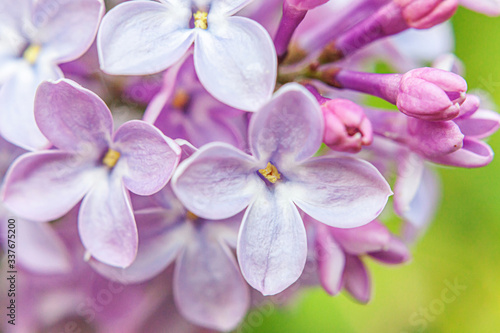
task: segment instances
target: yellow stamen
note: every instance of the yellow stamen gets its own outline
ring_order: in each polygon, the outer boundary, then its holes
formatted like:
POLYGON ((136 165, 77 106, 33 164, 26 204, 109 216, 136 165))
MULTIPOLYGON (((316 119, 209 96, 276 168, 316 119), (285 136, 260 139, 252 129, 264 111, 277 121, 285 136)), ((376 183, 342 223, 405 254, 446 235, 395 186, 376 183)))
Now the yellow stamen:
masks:
POLYGON ((192 211, 187 211, 186 216, 186 218, 192 221, 194 221, 198 219, 198 216, 191 212, 192 211))
POLYGON ((41 49, 41 46, 36 44, 32 44, 25 50, 23 54, 23 58, 29 63, 32 65, 36 62, 37 59, 41 49))
POLYGON ((274 183, 278 180, 281 179, 281 176, 276 167, 269 162, 268 163, 265 169, 259 169, 259 171, 269 182, 274 183))
POLYGON ((109 147, 108 151, 102 161, 103 163, 104 164, 110 168, 112 168, 115 166, 119 159, 121 154, 117 151, 114 150, 110 148, 109 147))
POLYGON ((172 107, 176 108, 177 109, 184 109, 188 103, 190 99, 190 97, 188 93, 184 90, 180 89, 175 93, 175 95, 172 102, 172 107))
POLYGON ((194 15, 193 13, 194 21, 195 19, 194 25, 196 28, 207 29, 207 18, 208 14, 207 12, 197 11, 194 15))

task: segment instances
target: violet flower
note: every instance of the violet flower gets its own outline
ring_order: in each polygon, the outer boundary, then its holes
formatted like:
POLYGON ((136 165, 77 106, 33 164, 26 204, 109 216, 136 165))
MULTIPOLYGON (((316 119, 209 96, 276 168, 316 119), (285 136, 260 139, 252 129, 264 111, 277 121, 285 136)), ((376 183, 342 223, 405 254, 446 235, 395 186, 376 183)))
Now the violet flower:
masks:
POLYGON ((89 48, 93 41, 101 18, 104 12, 104 4, 102 0, 77 0, 57 2, 46 0, 35 1, 29 0, 19 0, 14 5, 11 1, 0 0, 0 104, 2 108, 0 114, 0 134, 9 141, 28 150, 41 149, 49 143, 38 128, 34 118, 33 107, 36 88, 43 80, 54 80, 64 77, 58 65, 78 58, 89 48))
POLYGON ((101 69, 110 74, 130 74, 135 75, 155 73, 166 69, 182 57, 194 42, 194 62, 199 79, 206 89, 216 98, 228 105, 247 111, 255 111, 270 98, 274 89, 277 69, 276 53, 271 38, 265 29, 257 23, 249 19, 231 16, 248 4, 250 0, 212 0, 208 1, 192 0, 161 0, 160 2, 146 1, 135 1, 122 3, 111 10, 104 18, 99 31, 97 39, 101 69), (191 7, 196 7, 198 11, 193 11, 191 7), (189 24, 194 17, 194 25, 189 24))
POLYGON ((233 330, 244 317, 250 305, 249 288, 242 276, 231 249, 236 247, 239 223, 241 215, 218 221, 203 219, 186 210, 173 193, 169 185, 151 198, 151 203, 142 204, 135 212, 139 233, 139 247, 136 260, 128 267, 123 269, 106 265, 97 261, 90 261, 95 269, 106 277, 125 283, 137 283, 152 279, 175 261, 173 288, 175 302, 180 313, 188 320, 201 326, 221 331, 233 330))
POLYGON ((399 239, 395 237, 378 221, 373 221, 368 224, 356 228, 344 229, 332 228, 311 219, 307 219, 315 226, 314 241, 319 278, 322 286, 329 294, 336 295, 344 287, 354 298, 363 303, 367 303, 371 297, 371 283, 368 271, 360 257, 367 255, 380 262, 387 264, 400 264, 409 260, 410 254, 407 248, 399 239))
POLYGON ((500 126, 500 116, 495 112, 479 108, 479 100, 474 95, 468 95, 459 111, 462 115, 450 121, 428 121, 407 117, 396 112, 366 109, 365 113, 372 122, 375 134, 385 137, 405 145, 424 158, 435 163, 469 168, 485 166, 491 162, 493 155, 491 148, 481 140, 493 134, 500 126))
POLYGON ((347 228, 363 225, 374 219, 381 211, 391 193, 389 186, 385 180, 373 166, 363 161, 349 158, 312 157, 321 146, 324 126, 320 108, 314 97, 302 86, 292 83, 281 88, 271 101, 252 117, 249 128, 249 144, 252 155, 248 155, 231 146, 221 143, 212 143, 204 146, 179 166, 172 180, 172 187, 183 204, 196 215, 210 219, 220 219, 233 216, 247 207, 240 230, 237 249, 240 266, 244 277, 250 285, 266 295, 275 294, 282 291, 295 281, 302 272, 307 256, 306 233, 298 208, 322 222, 333 226, 347 228))
POLYGON ((79 231, 83 244, 93 257, 109 264, 124 267, 129 265, 135 257, 137 249, 137 231, 128 194, 129 190, 140 195, 149 195, 158 191, 166 184, 179 160, 180 148, 156 128, 141 121, 130 121, 122 125, 113 135, 113 120, 107 107, 98 96, 68 80, 63 79, 55 82, 44 82, 38 89, 35 104, 35 116, 40 129, 53 145, 54 149, 24 154, 14 162, 6 176, 2 194, 6 206, 13 212, 24 218, 35 221, 48 221, 61 217, 84 198, 79 213, 79 231))

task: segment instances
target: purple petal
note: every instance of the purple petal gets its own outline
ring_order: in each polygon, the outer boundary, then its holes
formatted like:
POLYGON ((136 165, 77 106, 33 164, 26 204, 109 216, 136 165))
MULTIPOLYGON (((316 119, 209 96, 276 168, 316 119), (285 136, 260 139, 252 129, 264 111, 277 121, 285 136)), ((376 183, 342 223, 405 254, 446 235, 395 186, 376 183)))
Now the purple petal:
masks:
POLYGON ((48 274, 54 274, 69 273, 72 266, 68 251, 63 243, 49 224, 29 221, 18 220, 18 236, 19 244, 24 244, 18 248, 17 252, 19 263, 25 268, 35 273, 48 274))
POLYGON ((176 258, 190 236, 192 232, 191 227, 183 219, 179 221, 179 216, 168 215, 165 209, 159 209, 141 212, 136 213, 135 217, 137 222, 139 239, 139 245, 136 258, 131 265, 125 268, 121 268, 107 265, 99 261, 95 260, 90 261, 91 265, 102 275, 108 278, 119 281, 123 283, 138 283, 151 279, 159 274, 169 266, 176 258))
POLYGON ((376 221, 372 221, 366 225, 354 228, 345 229, 331 228, 330 231, 336 242, 340 244, 344 250, 346 252, 353 255, 361 255, 370 252, 380 251, 388 245, 391 239, 390 234, 386 227, 382 224, 376 221))
POLYGON ((38 30, 37 34, 34 38, 38 43, 43 44, 42 52, 46 53, 46 57, 58 63, 67 62, 75 59, 82 55, 90 46, 94 40, 100 20, 105 10, 103 0, 76 0, 60 2, 55 5, 53 0, 39 0, 34 3, 33 10, 33 21, 38 30))
POLYGON ((411 256, 410 252, 407 247, 402 241, 397 238, 392 236, 385 249, 375 252, 369 254, 370 256, 379 261, 388 264, 400 264, 409 260, 411 256))
POLYGON ((166 4, 149 1, 133 1, 120 4, 107 13, 103 19, 98 33, 97 44, 100 64, 103 71, 110 74, 136 75, 141 74, 150 74, 162 71, 180 59, 192 44, 194 37, 193 31, 187 27, 192 14, 189 7, 177 1, 166 4))
POLYGON ((290 162, 297 162, 305 160, 315 154, 322 143, 324 127, 322 114, 318 103, 312 94, 305 88, 295 83, 284 85, 274 96, 272 100, 268 103, 256 114, 251 119, 249 130, 249 138, 252 154, 261 161, 273 161, 279 165, 279 161, 283 161, 283 167, 290 162))
POLYGON ((430 160, 436 163, 453 166, 469 168, 474 168, 486 166, 493 160, 493 152, 490 146, 483 142, 475 139, 466 137, 463 142, 463 147, 459 150, 447 155, 431 158, 430 160))
POLYGON ((250 305, 250 298, 249 289, 242 277, 233 254, 226 244, 219 239, 218 235, 210 230, 210 221, 199 228, 176 262, 174 281, 174 293, 176 304, 181 314, 190 321, 198 325, 221 331, 229 331, 235 328, 244 317, 250 305))
POLYGON ((120 169, 125 186, 134 193, 141 195, 150 195, 158 191, 166 185, 179 161, 181 152, 180 148, 174 141, 169 138, 164 136, 157 128, 145 122, 137 120, 133 120, 122 125, 117 131, 114 136, 113 148, 121 153, 119 163, 116 167, 120 169))
POLYGON ((487 137, 491 135, 499 129, 500 125, 500 116, 497 112, 486 110, 478 109, 471 117, 467 118, 458 118, 453 121, 459 126, 461 131, 465 136, 472 137, 479 139, 487 137))
POLYGON ((40 129, 53 145, 61 149, 69 151, 80 151, 98 158, 109 145, 113 126, 113 122, 111 114, 105 103, 94 93, 69 80, 63 79, 54 82, 44 82, 38 87, 35 105, 35 116, 40 129))
POLYGON ((204 146, 190 157, 179 165, 172 179, 172 186, 177 196, 190 211, 199 216, 210 219, 220 219, 230 217, 241 211, 248 206, 258 191, 264 184, 256 173, 257 169, 255 160, 230 145, 222 143, 213 143, 204 146))
POLYGON ((394 186, 394 206, 395 212, 399 215, 404 215, 410 208, 410 204, 417 192, 420 186, 424 169, 424 160, 419 155, 414 153, 409 150, 401 151, 398 157, 398 169, 396 182, 394 186))
POLYGON ((405 241, 413 242, 414 240, 424 232, 436 213, 437 208, 440 201, 440 181, 436 174, 430 168, 424 168, 421 182, 412 200, 409 204, 409 209, 403 213, 402 217, 405 219, 406 223, 403 233, 405 236, 405 241))
POLYGON ((362 261, 356 256, 346 255, 346 265, 344 273, 345 288, 352 296, 362 303, 366 303, 370 300, 371 296, 371 282, 366 268, 362 261))
POLYGON ((385 206, 389 197, 392 193, 387 182, 374 166, 365 161, 347 158, 339 158, 324 157, 312 159, 302 164, 286 175, 289 180, 290 192, 296 205, 310 216, 330 226, 341 228, 349 228, 361 226, 375 219, 385 206))
POLYGON ((343 281, 343 274, 345 263, 345 256, 344 252, 341 248, 335 241, 330 234, 328 227, 320 224, 317 229, 315 248, 316 250, 318 269, 320 282, 323 288, 331 295, 336 295, 342 287, 343 281))
POLYGON ((208 20, 208 30, 198 29, 195 42, 194 59, 197 74, 201 82, 208 92, 222 102, 235 108, 247 111, 256 111, 271 98, 275 86, 277 69, 277 57, 272 40, 266 30, 259 24, 249 19, 241 17, 233 17, 212 19, 210 14, 208 20))
POLYGON ((306 233, 300 214, 287 195, 289 195, 288 187, 277 185, 272 192, 265 188, 260 192, 259 196, 246 211, 240 231, 237 250, 238 257, 242 273, 248 283, 264 295, 274 295, 284 290, 299 278, 304 268, 307 254, 306 233))
POLYGON ((5 205, 16 214, 29 220, 36 221, 48 221, 56 219, 62 216, 78 203, 98 179, 98 174, 103 171, 93 167, 84 159, 82 160, 78 155, 53 150, 23 155, 15 161, 7 173, 2 194, 5 205))
POLYGON ((119 175, 112 173, 106 177, 101 177, 97 183, 85 197, 81 205, 78 220, 78 227, 81 239, 83 244, 93 257, 102 262, 113 266, 122 267, 126 267, 130 265, 136 257, 138 245, 138 236, 137 229, 133 214, 128 192, 125 187, 119 175))

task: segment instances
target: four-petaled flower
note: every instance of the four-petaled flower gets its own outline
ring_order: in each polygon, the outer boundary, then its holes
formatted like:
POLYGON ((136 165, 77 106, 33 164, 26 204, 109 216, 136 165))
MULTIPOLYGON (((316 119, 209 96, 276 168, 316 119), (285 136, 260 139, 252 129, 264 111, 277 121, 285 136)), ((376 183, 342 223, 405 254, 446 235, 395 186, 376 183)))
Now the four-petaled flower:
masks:
POLYGON ((173 189, 186 207, 196 215, 210 219, 224 219, 236 214, 247 207, 240 230, 237 251, 241 270, 248 283, 266 295, 275 294, 285 289, 299 277, 305 264, 307 253, 306 234, 301 215, 297 207, 315 219, 331 226, 346 228, 361 226, 373 220, 383 209, 391 192, 388 183, 372 165, 364 161, 351 158, 313 157, 321 145, 324 127, 321 111, 316 99, 302 86, 292 83, 281 88, 271 101, 261 108, 252 118, 249 127, 249 144, 252 155, 248 155, 227 144, 213 143, 204 146, 179 166, 172 179, 173 189))
POLYGON ((101 67, 106 73, 131 75, 148 74, 159 72, 169 67, 182 57, 194 42, 194 61, 198 77, 205 88, 216 98, 228 105, 246 111, 255 111, 270 98, 274 89, 277 71, 277 58, 272 39, 263 27, 254 21, 243 17, 232 17, 233 14, 248 4, 251 0, 160 0, 159 2, 149 1, 134 1, 122 3, 109 12, 103 19, 98 35, 97 42, 101 67), (193 7, 199 9, 194 12, 193 7), (193 18, 195 23, 190 23, 193 18))
POLYGON ((164 188, 180 158, 180 147, 150 124, 135 120, 124 123, 113 135, 113 121, 110 111, 98 96, 68 80, 63 79, 55 82, 45 82, 40 85, 35 100, 35 117, 41 131, 52 143, 53 149, 24 154, 15 161, 6 176, 2 194, 6 207, 20 216, 33 221, 49 221, 63 216, 83 198, 78 219, 80 236, 84 245, 92 256, 108 264, 123 267, 130 265, 136 256, 138 241, 137 231, 128 191, 141 195, 150 195, 164 188))

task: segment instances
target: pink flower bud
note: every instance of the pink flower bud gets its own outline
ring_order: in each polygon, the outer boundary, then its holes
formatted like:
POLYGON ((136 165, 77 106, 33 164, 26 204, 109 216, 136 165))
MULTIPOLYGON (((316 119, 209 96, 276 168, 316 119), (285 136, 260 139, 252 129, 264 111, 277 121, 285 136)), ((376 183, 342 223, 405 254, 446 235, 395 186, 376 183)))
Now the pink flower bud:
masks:
POLYGON ((394 0, 396 4, 400 6, 403 17, 410 27, 418 29, 427 29, 444 22, 452 17, 456 11, 458 6, 458 0, 394 0))
POLYGON ((467 83, 461 76, 447 71, 431 68, 419 68, 408 72, 402 76, 399 87, 396 99, 396 104, 399 110, 409 116, 425 120, 436 121, 450 120, 458 116, 460 112, 460 105, 464 102, 466 97, 467 83))
POLYGON ((357 152, 361 150, 361 146, 371 144, 373 137, 373 133, 371 124, 369 120, 365 115, 362 108, 353 102, 343 99, 334 99, 323 103, 321 107, 325 122, 324 143, 334 150, 348 152, 357 152))

